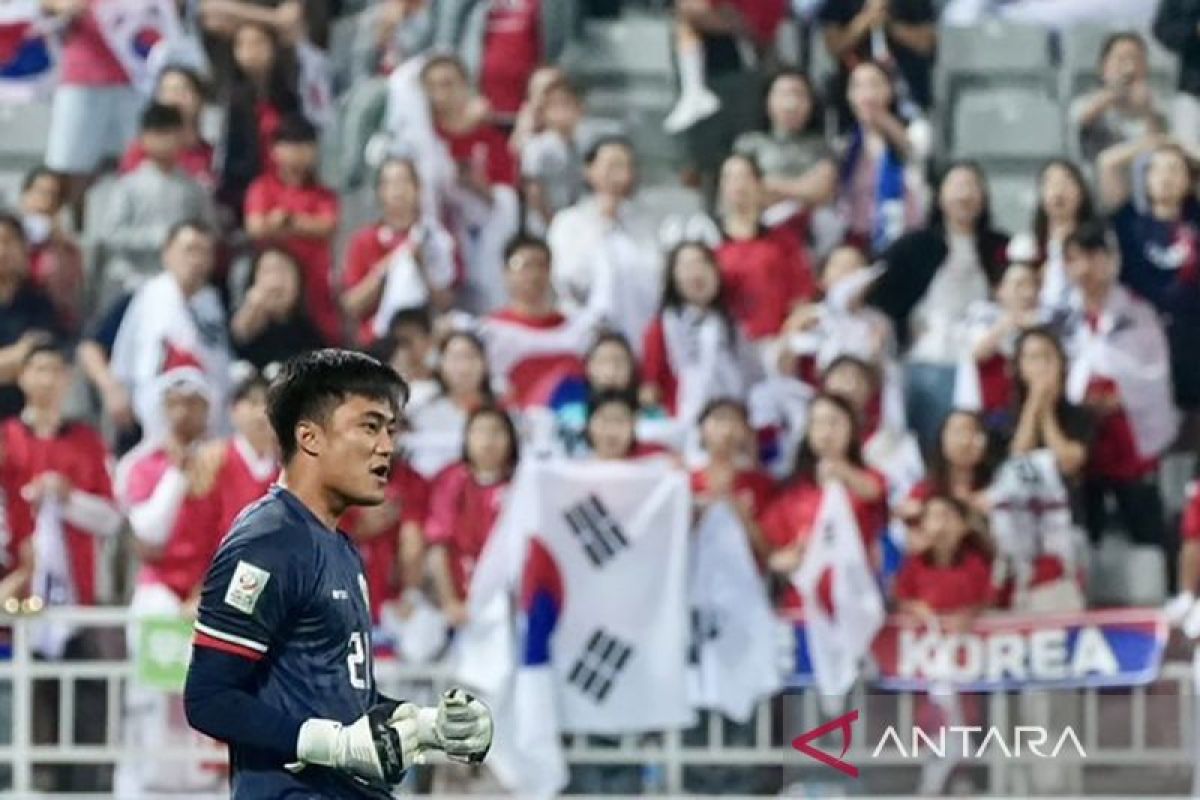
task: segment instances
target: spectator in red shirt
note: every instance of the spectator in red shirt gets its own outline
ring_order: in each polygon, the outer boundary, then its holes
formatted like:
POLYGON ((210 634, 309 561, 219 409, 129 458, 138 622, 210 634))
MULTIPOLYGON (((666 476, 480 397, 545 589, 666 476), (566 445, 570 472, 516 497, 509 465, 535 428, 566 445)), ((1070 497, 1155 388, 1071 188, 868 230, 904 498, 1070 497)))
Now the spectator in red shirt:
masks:
POLYGON ((754 440, 746 407, 739 402, 728 399, 717 399, 707 404, 699 419, 700 442, 707 460, 704 466, 691 472, 691 485, 698 510, 723 500, 729 501, 737 514, 742 518, 745 529, 752 537, 751 546, 756 553, 765 554, 764 544, 758 536, 759 530, 756 521, 775 494, 774 482, 768 474, 754 466, 753 452, 754 440))
POLYGON ((512 421, 504 411, 493 406, 487 406, 474 410, 465 426, 463 460, 448 467, 435 478, 431 487, 429 516, 426 526, 426 538, 430 548, 430 564, 441 607, 449 623, 457 627, 466 621, 466 601, 472 573, 500 511, 503 495, 516 468, 519 456, 518 438, 512 421))
POLYGON ((669 255, 661 310, 646 330, 643 346, 641 401, 647 407, 661 406, 688 425, 693 424, 707 403, 718 396, 744 398, 754 380, 762 375, 758 360, 732 317, 724 278, 711 250, 701 243, 689 242, 678 246, 669 255))
POLYGON ((464 63, 453 55, 439 55, 430 59, 421 73, 422 85, 429 102, 436 131, 449 150, 452 158, 460 168, 461 178, 482 192, 491 184, 515 185, 517 177, 516 163, 504 132, 481 117, 464 63))
POLYGON ((719 191, 723 215, 720 220, 724 239, 716 250, 717 259, 721 266, 732 314, 750 339, 757 340, 776 335, 795 305, 814 296, 815 288, 807 255, 792 236, 783 230, 766 230, 761 223, 761 216, 766 207, 766 197, 761 170, 755 161, 743 155, 733 155, 726 159, 721 169, 719 191))
POLYGON ((228 439, 212 443, 197 457, 215 459, 215 465, 204 467, 216 472, 216 501, 219 507, 217 527, 222 537, 230 530, 234 521, 242 510, 265 495, 279 474, 279 447, 267 414, 268 381, 256 368, 244 362, 235 365, 236 371, 242 373, 235 382, 231 396, 231 416, 235 434, 228 439))
MULTIPOLYGON (((63 353, 50 343, 35 346, 21 363, 18 384, 26 400, 21 416, 7 419, 0 428, 0 453, 16 494, 7 498, 11 545, 17 556, 17 572, 23 576, 23 586, 9 584, 23 596, 25 591, 49 603, 91 605, 97 603, 96 570, 99 553, 97 539, 115 536, 124 521, 115 506, 109 474, 109 453, 98 433, 86 424, 64 420, 64 403, 70 384, 69 364, 63 353), (42 520, 43 505, 54 502, 58 508, 66 559, 61 563, 39 562, 33 539, 42 520)), ((46 654, 58 658, 63 652, 46 654)))
POLYGON ((349 243, 342 275, 341 305, 356 327, 356 339, 361 344, 369 344, 385 332, 394 313, 409 308, 429 305, 438 313, 448 310, 453 301, 453 285, 457 277, 454 243, 447 231, 421 205, 421 181, 415 164, 410 159, 390 158, 379 167, 376 191, 382 218, 355 231, 349 243))
POLYGON ((992 480, 995 464, 993 442, 981 416, 973 411, 957 410, 950 413, 943 422, 937 436, 938 447, 929 457, 929 476, 914 487, 910 496, 898 510, 898 516, 908 524, 915 524, 923 513, 925 500, 936 494, 944 494, 955 498, 981 516, 987 513, 986 491, 992 480))
POLYGON ((240 218, 248 188, 254 179, 271 170, 273 148, 282 120, 300 113, 301 107, 295 76, 283 56, 282 47, 271 27, 249 23, 239 26, 233 36, 234 68, 225 102, 226 118, 222 149, 224 156, 218 183, 217 197, 221 204, 240 218))
MULTIPOLYGON (((23 361, 18 383, 27 401, 21 416, 0 425, 0 471, 11 470, 15 492, 8 499, 13 549, 18 553, 17 566, 8 587, 24 598, 21 583, 28 587, 29 602, 38 597, 42 605, 93 605, 100 602, 97 574, 101 562, 99 539, 114 539, 124 523, 113 499, 109 473, 109 454, 99 434, 89 426, 64 419, 64 403, 72 379, 65 353, 48 345, 34 349, 23 361)), ((79 741, 102 741, 108 720, 104 685, 84 680, 71 689, 77 715, 66 730, 59 729, 59 685, 55 682, 35 682, 33 694, 33 744, 43 745, 69 738, 79 741)), ((101 644, 94 630, 71 629, 43 631, 33 637, 34 653, 45 659, 84 660, 99 659, 101 644)), ((101 790, 99 775, 57 769, 42 778, 40 785, 49 790, 101 790)))
POLYGON ((342 341, 341 322, 332 291, 333 239, 337 229, 339 208, 336 194, 317 182, 317 135, 313 126, 300 116, 286 118, 282 123, 271 151, 276 170, 264 174, 252 183, 246 197, 246 229, 252 240, 260 244, 274 243, 293 253, 304 271, 305 302, 315 324, 326 342, 333 344, 342 341))
POLYGON ((570 39, 578 31, 579 0, 509 0, 499 3, 486 0, 438 0, 435 46, 461 52, 471 74, 477 77, 481 90, 498 117, 506 121, 513 120, 519 110, 531 77, 539 64, 559 61, 570 39))
MULTIPOLYGON (((878 566, 880 562, 878 539, 887 522, 887 485, 882 475, 866 466, 862 458, 858 423, 853 408, 840 397, 821 394, 811 404, 808 428, 799 450, 791 479, 780 490, 759 519, 763 539, 770 553, 767 563, 771 571, 785 578, 792 575, 802 562, 806 545, 818 516, 823 497, 823 486, 832 481, 840 481, 846 487, 868 557, 873 565, 878 566)), ((782 600, 785 608, 799 608, 802 601, 790 583, 782 600)), ((828 597, 829 586, 818 589, 823 597, 828 597)))
POLYGON ((505 252, 504 282, 510 300, 505 307, 489 316, 482 325, 482 334, 487 345, 490 371, 504 391, 505 403, 518 408, 548 405, 558 387, 565 379, 583 375, 582 357, 592 337, 592 328, 583 317, 569 318, 555 310, 551 291, 551 257, 549 247, 540 239, 520 237, 512 241, 505 252))
MULTIPOLYGON (((165 68, 159 77, 153 100, 163 105, 176 108, 183 118, 182 141, 178 162, 181 169, 209 191, 215 187, 214 149, 200 134, 200 119, 206 96, 203 84, 197 73, 187 67, 172 65, 165 68)), ((120 163, 120 171, 125 174, 135 169, 147 156, 140 142, 135 140, 125 152, 120 163)))
POLYGON ((991 548, 987 540, 970 526, 970 508, 951 495, 935 494, 927 500, 917 525, 910 528, 907 557, 898 574, 893 588, 898 612, 936 621, 960 630, 968 626, 976 614, 988 607, 992 603, 991 566, 991 548))
POLYGON ((41 5, 62 27, 62 47, 59 82, 53 97, 52 120, 47 143, 45 162, 52 170, 85 179, 109 158, 117 159, 135 135, 143 99, 131 85, 130 77, 108 44, 96 17, 95 8, 104 0, 44 0, 41 5))
POLYGON ((34 169, 25 176, 19 200, 19 205, 28 246, 30 276, 34 283, 45 291, 54 306, 62 332, 77 334, 83 322, 84 269, 82 252, 71 233, 62 226, 62 211, 67 199, 67 185, 63 176, 43 166, 34 169))

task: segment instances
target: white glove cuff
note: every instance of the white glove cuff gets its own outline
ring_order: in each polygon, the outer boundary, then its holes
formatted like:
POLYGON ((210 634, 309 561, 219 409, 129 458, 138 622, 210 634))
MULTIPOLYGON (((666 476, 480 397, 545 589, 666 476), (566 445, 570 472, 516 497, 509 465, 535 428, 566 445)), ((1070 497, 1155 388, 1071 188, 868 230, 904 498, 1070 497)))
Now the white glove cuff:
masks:
POLYGON ((339 737, 342 727, 341 723, 326 719, 312 718, 303 723, 300 729, 297 742, 297 757, 302 762, 315 765, 330 767, 336 766, 336 754, 339 737))
POLYGON ((417 729, 419 742, 424 747, 441 748, 441 742, 437 732, 438 709, 434 707, 419 707, 417 713, 417 729))

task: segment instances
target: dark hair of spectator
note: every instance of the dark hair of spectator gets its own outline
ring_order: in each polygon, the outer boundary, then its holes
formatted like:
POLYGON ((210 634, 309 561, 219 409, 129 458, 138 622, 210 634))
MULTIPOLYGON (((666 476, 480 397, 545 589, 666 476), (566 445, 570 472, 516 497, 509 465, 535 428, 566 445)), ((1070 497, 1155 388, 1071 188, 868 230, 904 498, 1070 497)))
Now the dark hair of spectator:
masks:
POLYGON ((457 330, 449 333, 441 341, 438 348, 438 366, 435 372, 435 377, 444 395, 448 392, 448 386, 441 372, 445 353, 451 343, 458 341, 466 342, 476 353, 483 366, 483 373, 477 390, 486 401, 492 401, 493 394, 488 371, 488 363, 485 344, 481 338, 473 332, 465 330, 457 330))
POLYGON ((1117 244, 1110 229, 1104 220, 1094 218, 1086 221, 1080 225, 1069 235, 1064 243, 1064 251, 1077 249, 1085 253, 1093 253, 1102 251, 1110 253, 1116 252, 1117 244))
POLYGON ((270 383, 264 375, 256 368, 248 363, 242 365, 243 372, 234 383, 231 394, 231 400, 233 404, 246 400, 255 392, 260 390, 264 392, 268 391, 270 383))
POLYGON ((998 280, 1003 268, 1005 255, 1001 247, 996 244, 995 238, 998 234, 993 224, 989 185, 986 173, 978 162, 971 160, 957 160, 948 164, 937 180, 930 211, 929 227, 945 234, 946 228, 944 213, 941 207, 940 198, 943 187, 951 174, 956 170, 963 169, 971 173, 975 179, 981 192, 981 203, 980 212, 974 223, 974 242, 980 264, 990 283, 994 285, 998 280))
POLYGON ((540 250, 549 262, 553 257, 549 246, 544 239, 524 233, 519 233, 506 244, 503 254, 505 269, 509 268, 510 261, 518 252, 528 249, 540 250))
POLYGON ((170 246, 180 234, 186 231, 192 231, 211 239, 215 238, 216 232, 213 227, 203 220, 198 218, 190 218, 178 222, 172 225, 168 230, 164 243, 164 247, 170 246))
POLYGON ((500 421, 509 441, 509 461, 506 466, 505 477, 511 477, 519 462, 520 454, 520 442, 516 427, 510 415, 503 409, 498 406, 489 403, 473 410, 468 416, 464 426, 463 447, 461 460, 469 466, 472 466, 468 447, 469 431, 478 419, 491 418, 500 421))
POLYGON ((697 426, 703 426, 708 417, 719 411, 726 410, 731 410, 737 413, 745 423, 749 424, 749 413, 745 404, 736 398, 726 396, 712 399, 701 410, 697 418, 697 426))
POLYGON ((209 95, 208 87, 200 75, 194 70, 189 67, 177 64, 174 64, 164 67, 158 78, 158 83, 161 84, 163 78, 168 75, 172 74, 177 75, 183 78, 188 82, 192 89, 201 100, 207 100, 209 95))
POLYGON ((384 172, 391 166, 401 167, 407 170, 412 180, 418 188, 422 185, 421 176, 416 164, 411 158, 399 156, 388 156, 380 165, 375 176, 375 186, 376 192, 380 188, 384 172))
POLYGON ((316 144, 318 136, 315 126, 301 114, 290 114, 282 119, 275 140, 276 144, 316 144))
POLYGON ((278 376, 272 381, 268 393, 268 414, 279 443, 284 464, 290 462, 297 451, 295 428, 302 420, 323 424, 336 407, 352 397, 363 397, 388 403, 398 413, 407 398, 408 390, 404 380, 389 366, 365 354, 341 349, 321 349, 299 355, 286 362, 278 376))
POLYGON ((552 93, 560 92, 568 95, 577 102, 582 102, 582 93, 579 88, 570 78, 564 76, 555 79, 545 86, 543 90, 543 97, 547 97, 552 93))
POLYGON ((36 356, 46 354, 54 356, 60 359, 65 363, 69 363, 68 353, 64 348, 63 343, 53 339, 52 340, 40 342, 29 349, 21 363, 23 367, 29 365, 36 356))
POLYGON ((822 371, 823 382, 827 376, 836 370, 845 367, 850 367, 860 372, 866 379, 872 388, 872 395, 880 390, 882 382, 882 377, 879 369, 875 364, 851 354, 845 353, 834 358, 822 371))
POLYGON ((1044 258, 1047 251, 1049 235, 1049 219, 1041 198, 1041 186, 1049 169, 1059 168, 1065 171, 1076 185, 1081 198, 1075 221, 1077 226, 1096 215, 1093 199, 1085 177, 1079 166, 1069 159, 1056 158, 1048 161, 1041 167, 1037 176, 1038 198, 1033 224, 1033 230, 1040 256, 1044 258))
POLYGON ((1111 33, 1103 42, 1099 53, 1098 64, 1102 67, 1115 47, 1122 42, 1131 42, 1137 45, 1145 55, 1148 51, 1146 40, 1136 31, 1125 30, 1111 33))
POLYGON ((64 183, 64 176, 60 173, 43 164, 35 167, 30 170, 24 175, 21 185, 21 192, 24 193, 29 191, 37 181, 43 178, 48 178, 54 180, 58 188, 58 192, 60 199, 63 193, 64 183))
POLYGON ((1050 344, 1058 359, 1060 368, 1060 390, 1055 411, 1057 418, 1061 421, 1065 410, 1070 404, 1066 397, 1065 386, 1070 363, 1060 340, 1049 327, 1039 326, 1023 330, 1016 339, 1011 360, 1014 391, 1014 408, 1018 414, 1028 398, 1029 388, 1020 372, 1019 364, 1025 345, 1032 340, 1040 340, 1050 344))
POLYGON ((661 306, 661 310, 682 310, 686 304, 675 276, 677 265, 681 256, 689 249, 693 249, 701 253, 713 272, 718 284, 717 292, 709 308, 718 314, 722 321, 727 344, 732 344, 736 336, 736 328, 728 307, 727 293, 719 266, 712 249, 702 242, 694 241, 684 241, 672 248, 667 255, 661 306))
POLYGON ((416 328, 426 335, 431 335, 433 331, 433 322, 431 314, 427 306, 414 306, 416 307, 403 308, 395 312, 389 321, 387 328, 390 335, 395 336, 400 328, 416 328))
POLYGON ((0 226, 9 228, 12 234, 20 241, 23 246, 27 245, 27 239, 22 221, 17 215, 7 211, 0 211, 0 226))
MULTIPOLYGON (((849 426, 849 435, 846 456, 850 464, 863 469, 865 465, 861 449, 860 421, 855 411, 848 401, 839 396, 822 392, 814 397, 810 405, 810 416, 817 403, 825 403, 833 406, 843 415, 849 426)), ((812 448, 807 429, 797 451, 790 481, 803 481, 815 483, 817 479, 816 472, 819 459, 812 448)))
POLYGON ((277 245, 268 245, 255 253, 247 278, 246 289, 254 285, 261 267, 268 255, 274 255, 279 257, 289 264, 296 278, 298 291, 295 305, 291 310, 291 316, 304 316, 305 277, 303 270, 294 254, 284 248, 277 245))
POLYGON ((591 423, 596 414, 606 407, 612 405, 618 405, 628 410, 635 421, 635 429, 626 455, 634 450, 637 444, 636 427, 636 421, 638 413, 638 404, 635 397, 626 392, 615 390, 609 390, 596 393, 588 398, 584 438, 589 447, 594 448, 590 429, 591 423))
POLYGON ((184 126, 184 121, 181 112, 175 107, 152 101, 147 104, 141 115, 140 124, 140 130, 144 132, 168 132, 182 130, 184 126))
POLYGON ((440 67, 449 67, 457 71, 464 81, 470 80, 467 68, 462 59, 456 53, 443 51, 435 54, 430 57, 422 68, 420 75, 422 81, 426 80, 430 72, 440 67))
POLYGON ((983 455, 979 463, 975 465, 971 483, 973 490, 983 490, 990 482, 995 465, 995 442, 987 428, 983 417, 980 413, 963 409, 955 409, 948 414, 939 426, 934 448, 926 461, 929 465, 928 480, 937 492, 951 492, 951 467, 944 453, 942 443, 945 431, 952 420, 958 416, 965 416, 972 419, 981 435, 985 437, 986 442, 983 455))
POLYGON ((601 347, 610 345, 618 347, 623 351, 631 366, 629 385, 620 389, 608 389, 598 390, 588 382, 588 395, 598 392, 611 391, 620 391, 628 393, 631 397, 636 398, 639 385, 639 371, 636 356, 627 338, 621 332, 606 330, 598 334, 584 356, 584 365, 588 364, 601 347))
POLYGON ((805 128, 798 133, 804 135, 821 134, 823 129, 825 114, 824 102, 815 85, 806 73, 793 67, 785 67, 773 73, 767 82, 763 96, 763 109, 765 125, 768 129, 770 124, 767 103, 770 94, 778 82, 785 80, 796 80, 804 85, 810 101, 810 112, 805 128))
POLYGON ((942 504, 950 508, 960 519, 964 524, 966 532, 960 543, 961 550, 972 549, 989 558, 995 556, 995 548, 991 538, 980 527, 981 522, 968 504, 949 493, 942 491, 938 491, 926 499, 922 506, 919 519, 922 520, 934 503, 942 504))
POLYGON ((764 178, 764 173, 761 166, 755 158, 745 153, 734 153, 729 155, 722 161, 720 172, 723 174, 725 167, 729 164, 736 161, 740 161, 746 164, 750 169, 756 180, 761 183, 764 178))
MULTIPOLYGON (((876 60, 867 59, 857 63, 850 72, 852 73, 862 68, 872 68, 881 75, 888 86, 891 97, 887 110, 893 115, 899 118, 904 119, 901 109, 899 94, 897 90, 896 80, 893 73, 888 67, 876 60)), ((844 89, 846 101, 849 105, 849 94, 852 81, 847 79, 844 89)))
POLYGON ((619 134, 610 134, 599 137, 588 146, 584 154, 584 163, 589 166, 593 164, 603 150, 609 147, 619 147, 624 149, 630 157, 636 162, 636 151, 631 140, 627 137, 619 134))

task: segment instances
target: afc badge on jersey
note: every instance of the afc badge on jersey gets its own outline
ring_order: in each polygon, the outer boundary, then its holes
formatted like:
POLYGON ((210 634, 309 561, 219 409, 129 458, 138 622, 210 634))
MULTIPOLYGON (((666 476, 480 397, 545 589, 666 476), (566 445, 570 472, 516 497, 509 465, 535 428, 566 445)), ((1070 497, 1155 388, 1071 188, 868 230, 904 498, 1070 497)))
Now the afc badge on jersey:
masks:
POLYGON ((256 604, 270 578, 269 572, 245 561, 239 561, 236 567, 224 599, 225 603, 246 614, 252 614, 256 604))

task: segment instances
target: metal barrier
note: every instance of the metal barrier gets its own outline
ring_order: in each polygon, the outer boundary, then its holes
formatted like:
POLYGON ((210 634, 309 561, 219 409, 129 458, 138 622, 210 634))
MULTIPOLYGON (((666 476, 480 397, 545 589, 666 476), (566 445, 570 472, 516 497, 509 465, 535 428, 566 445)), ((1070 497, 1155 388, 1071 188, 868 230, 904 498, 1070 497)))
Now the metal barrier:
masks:
MULTIPOLYGON (((34 772, 43 765, 113 765, 136 758, 198 763, 225 759, 218 747, 155 748, 152 754, 135 752, 124 745, 121 731, 125 687, 136 678, 136 665, 128 658, 42 662, 33 655, 32 622, 57 621, 88 629, 123 630, 132 620, 127 608, 67 608, 50 610, 37 617, 0 618, 0 629, 11 630, 11 660, 0 662, 0 702, 6 688, 12 701, 7 716, 0 705, 0 765, 11 766, 11 796, 35 797, 34 772), (105 720, 103 743, 83 744, 71 740, 80 680, 104 682, 105 720), (57 740, 35 743, 32 725, 35 680, 58 683, 57 740)), ((1185 794, 1191 782, 1195 734, 1191 665, 1170 662, 1154 684, 1136 689, 1059 692, 1056 697, 1077 696, 1077 737, 1085 756, 1069 747, 1058 753, 1053 766, 1077 769, 1091 784, 1091 793, 1126 793, 1138 796, 1185 794), (1137 783, 1122 787, 1122 775, 1137 783)), ((779 783, 838 784, 838 773, 791 748, 792 738, 825 722, 815 692, 797 690, 763 702, 745 731, 745 742, 726 742, 722 725, 715 715, 709 716, 703 744, 692 744, 696 732, 669 731, 620 737, 615 746, 597 746, 585 737, 575 737, 566 747, 567 760, 574 765, 639 765, 651 780, 645 791, 678 795, 687 789, 690 770, 715 766, 776 771, 779 783)), ((862 794, 864 787, 881 795, 912 791, 913 773, 923 762, 893 745, 878 746, 886 727, 909 731, 916 718, 921 700, 915 695, 871 692, 861 686, 847 699, 846 708, 859 711, 856 732, 844 759, 861 771, 853 793, 862 794)), ((1036 766, 1037 757, 993 747, 962 759, 993 795, 1027 796, 1033 793, 1021 775, 1036 766)), ((384 658, 376 663, 376 676, 383 691, 427 703, 449 680, 438 668, 415 669, 384 658)), ((1021 693, 997 693, 984 697, 987 723, 1003 730, 1021 723, 1021 693)), ((817 745, 837 756, 842 741, 817 745)))

